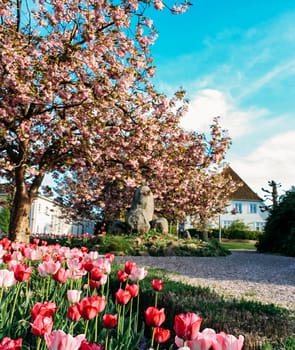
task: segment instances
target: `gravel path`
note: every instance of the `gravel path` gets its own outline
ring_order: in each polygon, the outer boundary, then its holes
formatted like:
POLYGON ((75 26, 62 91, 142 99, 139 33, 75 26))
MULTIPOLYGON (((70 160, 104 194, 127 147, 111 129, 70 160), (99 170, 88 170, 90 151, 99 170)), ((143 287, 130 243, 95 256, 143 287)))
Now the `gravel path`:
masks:
POLYGON ((242 298, 249 300, 260 301, 264 303, 274 304, 295 311, 295 258, 257 253, 252 251, 234 251, 232 254, 225 257, 181 257, 177 256, 165 257, 138 257, 116 257, 116 261, 120 263, 129 260, 135 261, 139 266, 159 268, 171 272, 166 275, 171 279, 195 285, 207 286, 218 293, 223 295, 228 298, 242 298))

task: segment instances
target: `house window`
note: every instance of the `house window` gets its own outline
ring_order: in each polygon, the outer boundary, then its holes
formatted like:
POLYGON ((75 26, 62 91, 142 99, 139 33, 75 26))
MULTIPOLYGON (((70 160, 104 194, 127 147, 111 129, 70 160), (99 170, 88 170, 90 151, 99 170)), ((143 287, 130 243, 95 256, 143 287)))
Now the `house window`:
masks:
POLYGON ((264 229, 264 222, 256 222, 255 224, 257 232, 258 231, 263 231, 264 229))
POLYGON ((234 221, 228 220, 224 220, 223 223, 223 228, 228 228, 233 222, 234 221))
POLYGON ((257 204, 251 203, 250 202, 249 209, 249 213, 254 214, 258 213, 257 212, 257 204))
POLYGON ((242 213, 242 203, 235 203, 234 205, 234 209, 235 213, 242 213))

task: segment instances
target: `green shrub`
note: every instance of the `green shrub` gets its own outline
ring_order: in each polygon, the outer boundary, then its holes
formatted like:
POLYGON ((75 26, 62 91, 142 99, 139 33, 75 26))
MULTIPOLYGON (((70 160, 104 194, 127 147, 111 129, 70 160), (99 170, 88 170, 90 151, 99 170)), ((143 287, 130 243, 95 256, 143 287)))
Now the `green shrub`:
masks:
POLYGON ((262 252, 266 252, 277 253, 291 256, 295 256, 295 191, 289 191, 279 204, 271 210, 270 214, 267 219, 265 227, 265 232, 259 239, 257 246, 258 251, 262 252))

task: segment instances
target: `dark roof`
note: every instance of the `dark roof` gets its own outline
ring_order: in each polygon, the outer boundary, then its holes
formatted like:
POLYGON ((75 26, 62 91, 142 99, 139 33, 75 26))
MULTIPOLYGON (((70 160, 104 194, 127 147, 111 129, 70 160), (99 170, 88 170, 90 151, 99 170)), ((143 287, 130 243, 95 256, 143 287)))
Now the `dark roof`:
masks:
POLYGON ((223 172, 225 176, 230 176, 234 182, 238 183, 236 184, 241 184, 236 191, 231 194, 230 199, 233 200, 257 201, 262 201, 262 200, 240 177, 232 168, 228 166, 223 169, 223 172))

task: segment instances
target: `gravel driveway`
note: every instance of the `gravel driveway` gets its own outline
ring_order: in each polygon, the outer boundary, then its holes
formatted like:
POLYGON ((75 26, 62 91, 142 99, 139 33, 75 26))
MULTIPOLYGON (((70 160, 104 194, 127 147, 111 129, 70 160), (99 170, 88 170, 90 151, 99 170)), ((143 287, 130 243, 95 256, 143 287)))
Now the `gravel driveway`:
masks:
POLYGON ((160 268, 173 273, 168 275, 172 279, 195 285, 207 286, 218 293, 228 297, 243 298, 247 300, 254 300, 277 305, 290 309, 295 310, 295 258, 290 257, 262 254, 251 251, 233 251, 232 254, 225 257, 180 257, 176 256, 166 257, 132 257, 116 257, 116 261, 120 263, 129 260, 135 261, 140 266, 160 268))

